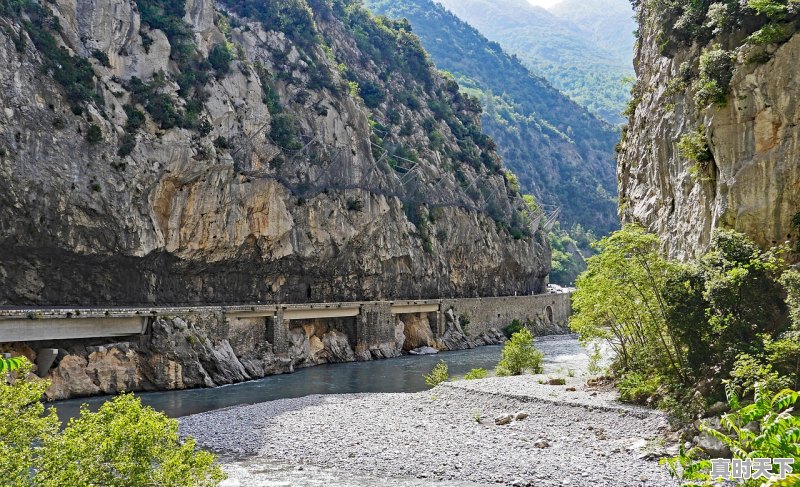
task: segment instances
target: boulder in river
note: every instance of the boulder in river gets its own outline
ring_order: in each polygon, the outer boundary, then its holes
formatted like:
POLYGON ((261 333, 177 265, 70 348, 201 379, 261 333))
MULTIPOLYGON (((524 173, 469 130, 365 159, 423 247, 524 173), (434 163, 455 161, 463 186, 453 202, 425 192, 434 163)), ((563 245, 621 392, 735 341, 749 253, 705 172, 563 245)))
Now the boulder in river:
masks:
POLYGON ((439 353, 439 350, 435 348, 427 346, 423 346, 409 351, 409 354, 414 355, 430 355, 439 353))

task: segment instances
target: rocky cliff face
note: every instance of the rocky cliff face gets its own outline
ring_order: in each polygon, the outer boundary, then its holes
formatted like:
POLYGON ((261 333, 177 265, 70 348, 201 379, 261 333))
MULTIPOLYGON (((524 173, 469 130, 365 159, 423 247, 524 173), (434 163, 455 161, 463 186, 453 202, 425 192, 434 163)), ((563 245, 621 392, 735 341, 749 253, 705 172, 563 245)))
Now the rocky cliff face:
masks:
POLYGON ((549 269, 549 247, 536 227, 537 217, 507 183, 490 139, 479 131, 479 106, 434 70, 403 22, 376 21, 356 3, 294 0, 289 2, 117 0, 2 3, 0 37, 0 274, 0 304, 59 304, 298 301, 507 294, 540 290, 549 269))
POLYGON ((774 7, 770 10, 747 6, 756 2, 673 2, 643 1, 638 10, 640 26, 636 60, 638 78, 628 127, 621 146, 618 171, 622 220, 642 223, 662 236, 667 251, 673 257, 688 259, 700 255, 707 248, 713 227, 732 228, 748 234, 763 247, 797 240, 800 205, 800 144, 800 113, 798 109, 800 38, 797 32, 798 3, 782 1, 766 2, 774 7))

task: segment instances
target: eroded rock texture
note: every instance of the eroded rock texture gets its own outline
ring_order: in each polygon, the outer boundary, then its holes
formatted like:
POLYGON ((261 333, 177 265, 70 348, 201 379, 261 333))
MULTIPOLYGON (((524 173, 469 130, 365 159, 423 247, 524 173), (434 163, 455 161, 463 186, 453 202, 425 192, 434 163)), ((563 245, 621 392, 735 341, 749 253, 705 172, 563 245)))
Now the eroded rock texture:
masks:
MULTIPOLYGON (((58 355, 51 369, 44 376, 52 382, 46 393, 49 400, 133 391, 175 390, 199 387, 212 387, 241 382, 321 364, 385 359, 399 356, 411 347, 406 338, 395 342, 366 347, 356 342, 353 319, 309 320, 294 323, 290 331, 291 345, 287 354, 275 354, 272 345, 268 340, 263 320, 226 319, 222 313, 211 312, 182 316, 154 317, 146 335, 113 339, 66 340, 51 342, 0 344, 0 352, 9 352, 16 356, 24 356, 34 363, 40 349, 58 349, 58 355)), ((438 350, 459 350, 484 345, 501 343, 505 339, 499 331, 491 329, 476 336, 466 336, 455 321, 449 320, 446 333, 436 340, 427 320, 415 315, 413 319, 420 329, 426 328, 431 340, 428 344, 438 350)))
POLYGON ((800 35, 795 34, 798 9, 790 4, 785 17, 772 21, 786 34, 772 42, 758 43, 747 37, 769 23, 767 17, 747 8, 743 2, 720 2, 691 11, 656 8, 657 2, 643 2, 638 13, 641 27, 635 61, 638 79, 634 94, 636 104, 619 155, 620 212, 624 221, 642 223, 660 235, 669 254, 685 260, 699 256, 707 249, 713 228, 730 228, 746 233, 763 247, 797 241, 798 233, 792 221, 800 210, 800 111, 797 106, 800 101, 800 35), (698 81, 702 79, 700 57, 709 51, 725 52, 734 58, 732 71, 717 75, 721 79, 732 77, 722 103, 698 99, 698 81), (712 161, 699 163, 679 151, 680 139, 702 128, 712 161))
POLYGON ((60 0, 42 3, 42 13, 32 25, 51 34, 68 55, 89 60, 91 81, 69 84, 54 75, 58 65, 23 21, 29 13, 4 18, 0 43, 0 304, 90 304, 305 301, 512 294, 539 291, 549 270, 550 253, 546 240, 534 227, 538 219, 507 184, 491 141, 479 132, 477 105, 432 69, 402 26, 395 26, 393 43, 404 44, 406 58, 391 65, 350 33, 354 22, 375 22, 350 16, 314 1, 315 40, 309 45, 290 33, 270 29, 208 0, 186 0, 182 19, 189 35, 180 41, 142 20, 143 0, 60 0), (210 67, 209 54, 226 42, 232 57, 228 70, 210 67), (90 98, 76 101, 67 93, 76 86, 89 91, 90 98), (189 45, 191 63, 184 62, 177 47, 189 45))

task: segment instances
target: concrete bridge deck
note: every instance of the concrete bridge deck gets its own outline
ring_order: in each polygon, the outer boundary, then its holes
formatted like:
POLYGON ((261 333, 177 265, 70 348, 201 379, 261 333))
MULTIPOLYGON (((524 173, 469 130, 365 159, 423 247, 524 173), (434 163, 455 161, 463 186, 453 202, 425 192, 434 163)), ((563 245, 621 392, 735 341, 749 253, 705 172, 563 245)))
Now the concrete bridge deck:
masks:
POLYGON ((262 318, 282 316, 285 321, 359 316, 363 307, 389 303, 392 315, 410 313, 439 311, 441 300, 407 300, 403 301, 374 301, 292 304, 217 306, 124 307, 54 307, 38 308, 10 307, 0 308, 0 343, 9 342, 94 338, 145 334, 149 318, 157 316, 178 316, 196 314, 221 313, 228 318, 262 318))
MULTIPOLYGON (((287 304, 113 307, 0 307, 0 346, 4 351, 35 350, 36 373, 45 376, 55 364, 63 347, 70 347, 70 340, 108 341, 109 345, 134 341, 147 347, 153 337, 175 332, 186 333, 187 323, 200 328, 214 343, 227 345, 229 358, 238 352, 246 354, 266 345, 274 356, 291 361, 293 341, 300 329, 330 328, 346 335, 355 356, 366 361, 371 357, 384 358, 397 352, 397 327, 404 323, 425 323, 434 339, 444 338, 452 325, 463 335, 478 336, 492 328, 501 329, 516 319, 546 330, 565 326, 571 311, 570 293, 556 293, 523 296, 421 300, 400 300, 287 304)), ((176 367, 187 365, 191 371, 196 364, 183 364, 176 362, 176 367)), ((190 331, 184 338, 195 338, 190 331)), ((89 359, 76 359, 82 363, 89 359)))
POLYGON ((564 297, 569 294, 550 294, 502 297, 421 300, 365 301, 291 304, 214 305, 194 306, 112 307, 0 307, 0 343, 109 337, 145 334, 150 320, 158 316, 179 316, 197 314, 220 313, 227 319, 264 318, 271 320, 282 328, 287 328, 281 323, 296 320, 304 320, 349 317, 363 317, 372 312, 378 311, 389 316, 418 313, 436 313, 440 331, 442 326, 442 312, 452 309, 456 311, 465 310, 471 315, 477 314, 481 320, 492 322, 503 320, 510 308, 515 308, 513 316, 520 316, 520 307, 533 307, 551 321, 566 318, 570 310, 564 310, 564 297), (556 312, 552 306, 559 308, 556 312))

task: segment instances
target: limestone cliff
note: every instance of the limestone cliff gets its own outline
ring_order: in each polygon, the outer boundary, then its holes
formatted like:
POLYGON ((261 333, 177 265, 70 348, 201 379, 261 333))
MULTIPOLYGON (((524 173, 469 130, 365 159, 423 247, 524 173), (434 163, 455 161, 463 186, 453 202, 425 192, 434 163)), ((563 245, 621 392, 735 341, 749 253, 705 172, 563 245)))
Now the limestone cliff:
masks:
POLYGON ((639 31, 635 62, 638 78, 619 157, 620 212, 624 221, 642 223, 661 235, 669 255, 687 260, 706 250, 713 227, 723 227, 745 232, 765 247, 790 241, 797 247, 800 204, 800 112, 798 106, 800 91, 800 35, 796 34, 800 4, 794 1, 746 2, 677 2, 662 0, 647 0, 638 5, 639 31))
POLYGON ((0 291, 0 304, 87 304, 306 301, 526 293, 540 290, 549 269, 550 251, 536 224, 539 218, 506 181, 492 141, 479 130, 480 106, 434 70, 407 23, 373 19, 355 0, 262 1, 65 0, 37 3, 30 0, 0 4, 0 291))

